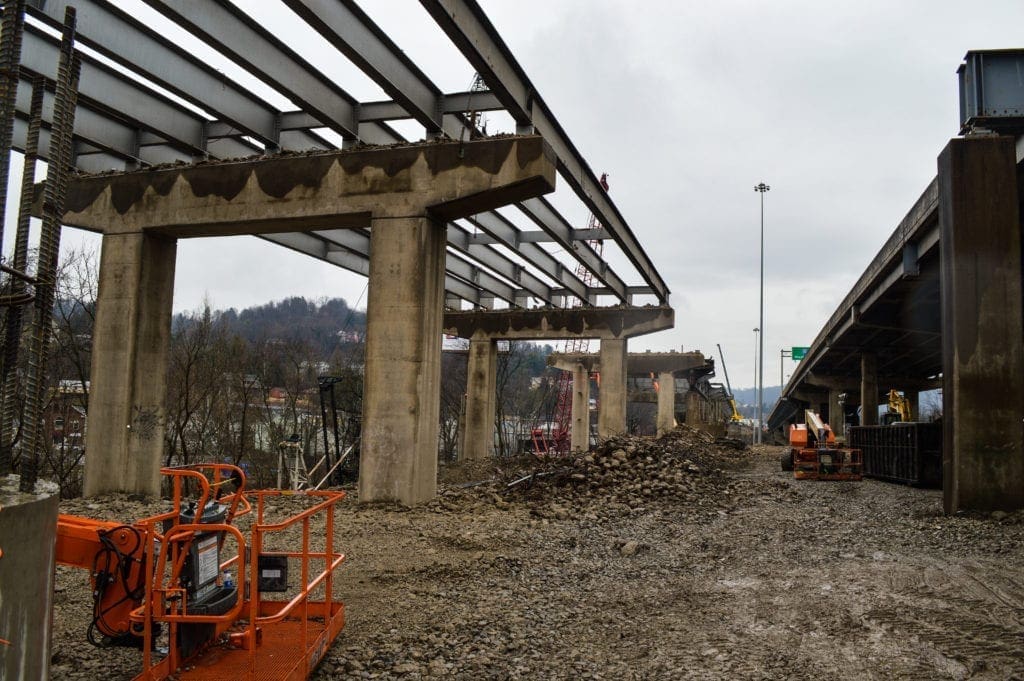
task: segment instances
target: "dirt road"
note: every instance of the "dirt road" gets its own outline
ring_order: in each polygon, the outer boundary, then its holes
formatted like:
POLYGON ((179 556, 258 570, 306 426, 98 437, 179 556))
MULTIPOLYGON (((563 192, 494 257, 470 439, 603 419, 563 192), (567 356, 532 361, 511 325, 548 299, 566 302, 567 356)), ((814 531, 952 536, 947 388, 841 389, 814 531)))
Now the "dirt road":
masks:
MULTIPOLYGON (((496 497, 488 486, 456 490, 425 507, 410 510, 347 505, 337 534, 349 557, 342 582, 349 624, 314 678, 617 679, 890 679, 1024 679, 1024 512, 1006 516, 944 517, 938 491, 913 489, 869 480, 858 483, 797 482, 778 470, 777 449, 722 458, 688 459, 683 468, 692 476, 658 496, 659 483, 646 481, 569 494, 549 500, 496 497)), ((81 644, 67 609, 57 613, 55 652, 66 678, 88 678, 91 663, 105 655, 81 644)), ((108 659, 102 663, 107 679, 129 678, 138 668, 108 659)), ((59 576, 63 590, 80 590, 83 574, 64 570, 59 576)), ((65 605, 79 597, 65 591, 61 600, 65 605)))

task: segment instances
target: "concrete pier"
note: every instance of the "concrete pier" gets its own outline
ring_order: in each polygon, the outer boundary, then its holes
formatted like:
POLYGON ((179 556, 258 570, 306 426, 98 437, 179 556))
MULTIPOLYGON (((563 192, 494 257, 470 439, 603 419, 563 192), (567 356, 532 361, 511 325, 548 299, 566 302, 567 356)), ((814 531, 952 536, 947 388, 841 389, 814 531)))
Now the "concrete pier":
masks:
POLYGON ((83 492, 86 497, 120 489, 152 497, 159 494, 160 470, 166 424, 165 398, 177 240, 165 236, 137 232, 104 235, 102 242, 99 283, 91 363, 91 383, 83 492))
POLYGON ((475 339, 470 341, 468 358, 465 418, 463 434, 463 441, 459 454, 460 460, 477 460, 484 459, 493 455, 496 403, 497 345, 495 341, 488 339, 475 339))
POLYGON ((877 425, 878 420, 879 390, 878 386, 877 363, 875 355, 870 353, 864 353, 861 357, 861 412, 860 425, 877 425))
POLYGON ((10 644, 0 644, 0 678, 23 681, 46 681, 49 677, 51 623, 53 596, 56 536, 59 496, 55 484, 38 482, 35 495, 18 492, 18 478, 12 475, 0 480, 0 637, 10 644))
POLYGON ((573 390, 571 410, 572 420, 570 438, 570 446, 573 451, 588 451, 590 447, 590 371, 583 363, 576 363, 573 369, 573 377, 572 381, 573 390))
POLYGON ((675 423, 675 377, 671 371, 663 371, 658 374, 659 391, 658 396, 658 406, 656 426, 658 437, 674 429, 675 423))
POLYGON ((437 450, 440 378, 441 325, 444 285, 445 240, 443 227, 426 217, 375 220, 371 233, 371 266, 367 311, 367 333, 363 404, 363 425, 359 482, 360 500, 388 499, 413 504, 432 498, 436 490, 437 450))
POLYGON ((988 510, 1012 510, 1024 507, 1024 330, 1022 301, 1021 228, 1014 138, 1008 137, 980 137, 951 140, 937 160, 940 192, 942 346, 943 355, 944 507, 947 514, 963 509, 988 510))
POLYGON ((626 418, 626 383, 627 369, 626 365, 627 343, 626 339, 602 339, 600 347, 601 380, 600 385, 600 407, 598 415, 598 438, 605 439, 625 433, 627 425, 626 418))

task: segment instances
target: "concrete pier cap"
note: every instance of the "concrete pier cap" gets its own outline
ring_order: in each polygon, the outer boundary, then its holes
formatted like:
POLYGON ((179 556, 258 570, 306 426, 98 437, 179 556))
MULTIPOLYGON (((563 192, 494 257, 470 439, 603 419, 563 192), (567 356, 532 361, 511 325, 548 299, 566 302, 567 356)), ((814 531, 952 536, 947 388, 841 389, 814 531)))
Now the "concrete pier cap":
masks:
MULTIPOLYGON (((601 356, 606 367, 601 386, 602 394, 598 417, 598 436, 606 438, 626 431, 626 360, 628 339, 672 328, 674 324, 674 310, 667 305, 630 306, 623 305, 608 307, 552 308, 457 311, 446 312, 444 316, 445 333, 478 342, 493 342, 497 340, 563 340, 573 338, 595 338, 601 341, 601 356)), ((472 443, 487 443, 492 439, 494 418, 493 407, 486 406, 490 413, 478 415, 473 422, 480 424, 478 432, 464 438, 469 448, 464 458, 483 458, 488 454, 483 445, 472 443)), ((485 403, 489 384, 476 376, 484 372, 476 371, 470 374, 467 388, 468 402, 485 403)), ((586 449, 589 442, 589 434, 582 424, 583 405, 579 404, 573 419, 575 434, 572 439, 572 449, 586 449)), ((573 391, 580 401, 588 400, 589 388, 585 391, 573 391)))
POLYGON ((0 638, 8 642, 0 645, 0 679, 45 680, 49 678, 50 645, 59 490, 53 483, 39 481, 33 494, 20 493, 18 476, 11 475, 0 479, 0 638))

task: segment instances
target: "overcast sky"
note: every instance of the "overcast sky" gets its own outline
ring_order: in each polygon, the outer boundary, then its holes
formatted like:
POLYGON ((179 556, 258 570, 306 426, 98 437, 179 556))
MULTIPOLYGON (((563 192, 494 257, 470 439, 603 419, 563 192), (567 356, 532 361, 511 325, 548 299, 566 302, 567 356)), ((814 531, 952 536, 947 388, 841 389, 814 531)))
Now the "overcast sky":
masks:
MULTIPOLYGON (((765 198, 765 385, 779 383, 779 349, 808 344, 934 175, 936 155, 958 130, 956 69, 968 49, 1023 47, 1024 4, 1018 0, 978 2, 912 1, 634 2, 616 0, 479 0, 540 93, 596 173, 609 172, 612 197, 672 291, 676 329, 631 341, 631 350, 697 349, 717 357, 716 343, 722 344, 734 388, 752 386, 758 311, 759 181, 772 186, 765 198)), ((293 295, 342 297, 365 308, 365 279, 250 237, 179 242, 174 309, 195 309, 206 295, 217 308, 248 306, 293 295)), ((415 0, 364 0, 361 5, 445 92, 468 89, 474 72, 415 0)), ((362 101, 384 98, 378 89, 316 40, 300 39, 290 14, 261 0, 234 0, 273 25, 280 35, 362 101)), ((65 244, 98 246, 95 238, 67 229, 65 244)), ((507 120, 492 115, 489 132, 507 130, 507 120)), ((568 207, 566 215, 583 228, 587 215, 568 207)), ((622 265, 627 284, 640 284, 639 275, 622 265)), ((400 129, 412 138, 423 134, 414 126, 400 129)), ((785 375, 795 366, 786 359, 785 375)))

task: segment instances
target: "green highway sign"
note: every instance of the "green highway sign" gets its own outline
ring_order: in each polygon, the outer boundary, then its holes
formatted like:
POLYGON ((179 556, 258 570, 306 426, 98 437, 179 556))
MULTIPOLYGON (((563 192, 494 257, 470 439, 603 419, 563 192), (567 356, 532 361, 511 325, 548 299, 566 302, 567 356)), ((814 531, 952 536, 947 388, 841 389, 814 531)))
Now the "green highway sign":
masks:
POLYGON ((794 361, 799 361, 803 359, 806 355, 810 347, 795 347, 795 346, 791 348, 791 356, 794 361))

